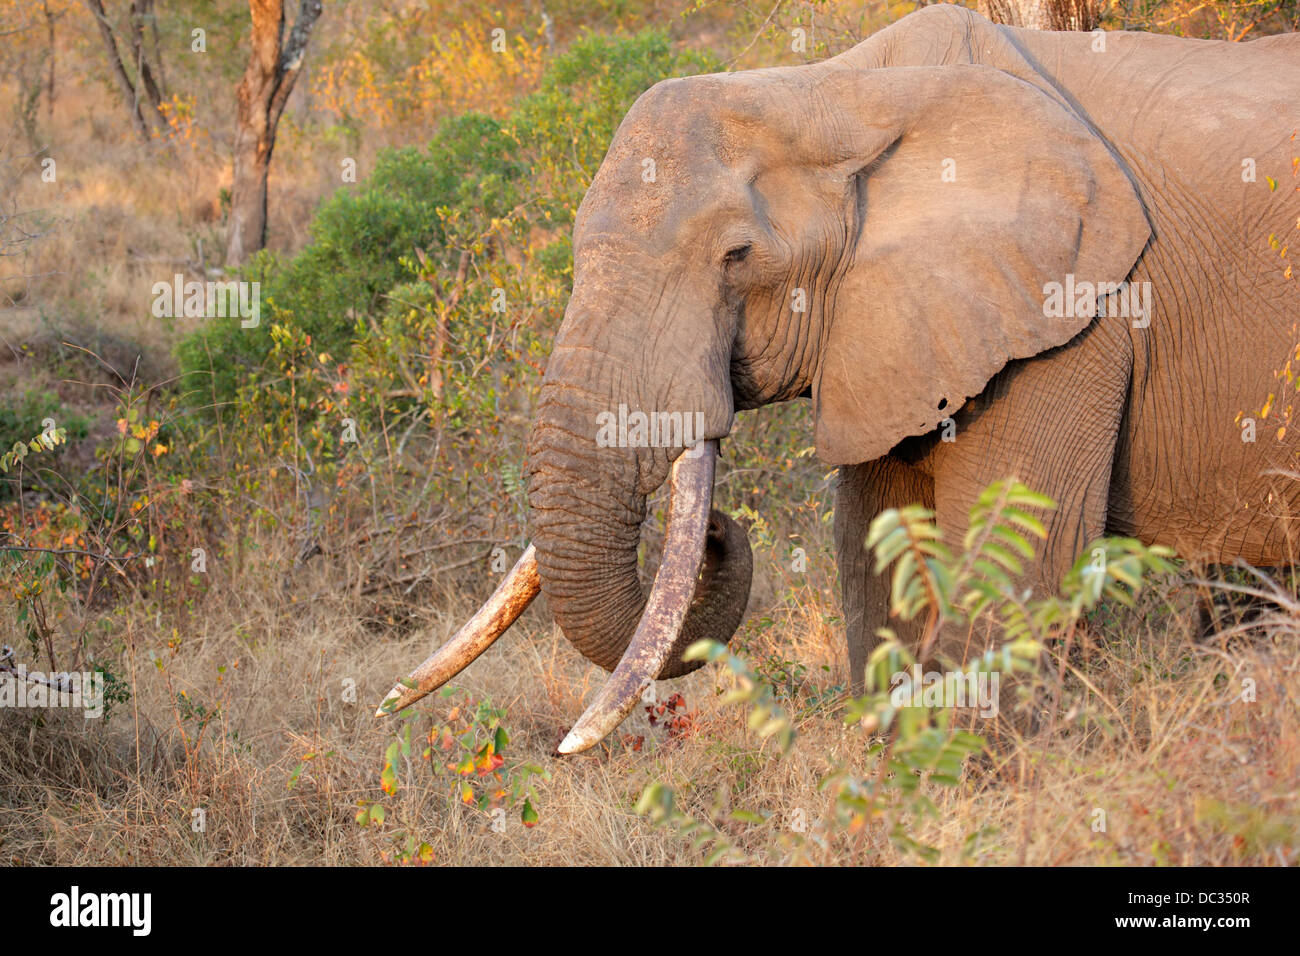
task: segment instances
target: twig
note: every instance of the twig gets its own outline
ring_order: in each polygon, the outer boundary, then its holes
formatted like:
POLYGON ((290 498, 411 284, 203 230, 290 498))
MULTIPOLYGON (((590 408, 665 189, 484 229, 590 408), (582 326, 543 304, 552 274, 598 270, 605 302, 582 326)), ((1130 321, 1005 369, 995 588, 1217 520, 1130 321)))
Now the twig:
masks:
POLYGON ((479 562, 490 556, 490 552, 486 554, 476 554, 468 558, 441 567, 423 570, 367 586, 360 591, 360 595, 367 595, 408 583, 411 587, 432 576, 463 567, 479 562))

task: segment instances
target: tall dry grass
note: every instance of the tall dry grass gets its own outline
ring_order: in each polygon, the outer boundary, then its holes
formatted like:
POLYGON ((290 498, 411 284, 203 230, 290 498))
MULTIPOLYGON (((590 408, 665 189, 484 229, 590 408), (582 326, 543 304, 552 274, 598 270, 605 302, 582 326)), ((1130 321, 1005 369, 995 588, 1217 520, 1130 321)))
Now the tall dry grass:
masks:
MULTIPOLYGON (((118 613, 133 699, 104 721, 65 711, 0 710, 0 860, 31 864, 371 864, 394 860, 406 835, 429 845, 434 864, 686 864, 705 856, 672 830, 652 826, 632 809, 646 784, 667 782, 686 811, 714 820, 738 850, 756 863, 895 864, 907 858, 889 842, 885 822, 854 835, 837 826, 819 781, 834 764, 869 772, 868 735, 838 718, 835 694, 844 681, 834 603, 819 587, 767 582, 769 598, 736 640, 749 660, 799 662, 808 668, 785 702, 797 714, 798 742, 783 760, 747 730, 743 709, 718 703, 725 673, 711 666, 659 690, 683 695, 682 720, 670 729, 639 712, 589 757, 554 759, 551 751, 605 676, 576 656, 537 607, 454 683, 470 697, 502 706, 511 741, 504 756, 549 769, 550 780, 536 780, 538 825, 525 828, 514 809, 501 822, 458 799, 454 776, 419 756, 425 736, 467 698, 425 700, 407 718, 373 719, 373 707, 397 675, 455 628, 492 580, 429 596, 412 631, 377 629, 356 597, 340 590, 338 568, 323 560, 301 567, 292 578, 252 570, 234 587, 214 588, 200 614, 160 624, 134 605, 118 613), (400 767, 397 793, 380 790, 384 751, 405 719, 411 720, 417 745, 400 767), (358 826, 359 801, 385 805, 384 825, 358 826), (742 808, 769 815, 764 824, 734 822, 724 811, 742 808), (215 714, 200 739, 198 707, 215 714), (203 833, 193 829, 197 808, 204 810, 203 833)), ((1300 767, 1300 641, 1295 618, 1280 615, 1248 636, 1194 642, 1185 591, 1148 598, 1139 611, 1090 625, 1070 696, 1077 704, 1056 729, 1023 739, 998 734, 989 752, 968 764, 959 787, 931 789, 940 814, 915 824, 912 836, 941 849, 943 862, 1058 864, 1290 864, 1296 860, 1300 767), (1241 700, 1244 678, 1254 681, 1255 702, 1241 700), (1104 718, 1081 729, 1083 711, 1104 718)), ((291 561, 264 541, 263 568, 291 561)))

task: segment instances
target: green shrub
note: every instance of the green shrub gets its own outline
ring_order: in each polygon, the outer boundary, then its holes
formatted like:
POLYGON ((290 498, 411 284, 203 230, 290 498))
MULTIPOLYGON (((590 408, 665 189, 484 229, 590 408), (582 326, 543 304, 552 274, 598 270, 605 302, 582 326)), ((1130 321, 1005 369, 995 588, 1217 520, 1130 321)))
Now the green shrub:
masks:
MULTIPOLYGON (((215 320, 179 345, 178 355, 187 386, 224 403, 234 401, 241 385, 254 385, 280 373, 268 360, 275 348, 270 328, 277 323, 310 337, 310 346, 346 363, 355 344, 378 338, 399 346, 428 330, 417 327, 428 315, 429 297, 414 309, 405 308, 414 281, 445 285, 458 274, 463 252, 471 255, 470 284, 457 299, 457 309, 441 319, 450 329, 466 328, 465 342, 481 341, 485 304, 496 289, 507 290, 512 320, 519 320, 518 307, 540 306, 523 317, 543 316, 539 332, 549 335, 561 314, 572 272, 569 233, 574 212, 621 118, 637 95, 662 78, 712 67, 698 54, 676 54, 665 33, 651 32, 628 38, 586 36, 553 62, 537 92, 522 99, 504 122, 471 112, 444 123, 426 150, 407 148, 382 151, 370 176, 359 186, 342 188, 322 204, 311 226, 311 243, 287 262, 264 251, 241 270, 242 279, 262 282, 262 324, 246 330, 236 320, 215 320), (418 266, 412 258, 418 250, 428 259, 418 266)), ((391 357, 391 349, 371 348, 370 355, 391 357)), ((452 351, 443 354, 449 363, 463 358, 452 351)), ((464 356, 476 367, 481 356, 464 356)))
MULTIPOLYGON (((764 845, 773 856, 793 846, 796 858, 807 857, 841 837, 877 827, 902 856, 938 863, 941 852, 918 838, 919 823, 941 813, 933 795, 961 785, 969 757, 997 745, 963 728, 953 700, 896 694, 898 675, 921 676, 919 664, 945 624, 996 621, 1005 641, 969 662, 943 661, 954 683, 977 682, 982 674, 1021 677, 1013 696, 1031 704, 1053 728, 1059 717, 1102 726, 1107 718, 1092 711, 1083 695, 1068 708, 1074 717, 1061 717, 1064 686, 1039 664, 1055 656, 1058 674, 1064 675, 1078 623, 1105 598, 1131 607, 1139 590, 1175 569, 1171 550, 1124 538, 1100 538, 1080 557, 1061 583, 1060 595, 1032 597, 1016 583, 1035 553, 1031 540, 1047 537, 1045 524, 1032 512, 1055 509, 1055 502, 1011 478, 988 486, 972 508, 960 551, 946 543, 931 510, 916 505, 883 511, 873 520, 865 544, 874 553, 876 574, 892 566, 890 614, 904 620, 920 617, 926 624, 920 649, 902 646, 891 629, 882 628, 865 672, 867 694, 846 703, 844 722, 861 728, 873 771, 866 774, 832 758, 818 786, 831 798, 830 810, 806 835, 764 845)), ((644 789, 636 809, 656 824, 671 827, 706 854, 705 862, 751 863, 753 857, 737 847, 725 827, 739 824, 776 832, 776 819, 768 811, 735 808, 725 815, 716 808, 705 819, 686 812, 671 787, 656 782, 644 789)), ((722 702, 747 706, 749 727, 762 740, 774 739, 776 756, 783 756, 796 744, 796 718, 781 704, 779 692, 754 668, 716 641, 700 641, 687 650, 686 659, 726 662, 735 683, 722 702)), ((968 861, 992 833, 982 829, 966 836, 962 858, 968 861)))
POLYGON ((7 398, 0 406, 0 448, 7 449, 17 442, 29 440, 34 434, 44 431, 44 420, 51 417, 55 422, 57 427, 66 429, 69 441, 83 440, 89 433, 90 419, 67 408, 52 391, 29 389, 16 396, 7 398))
MULTIPOLYGON (((46 424, 49 419, 65 434, 68 441, 80 441, 89 435, 91 419, 67 408, 53 391, 27 389, 19 395, 7 398, 0 405, 0 453, 8 452, 18 444, 27 443, 36 435, 46 431, 46 424)), ((0 501, 17 493, 17 482, 0 482, 0 501)))

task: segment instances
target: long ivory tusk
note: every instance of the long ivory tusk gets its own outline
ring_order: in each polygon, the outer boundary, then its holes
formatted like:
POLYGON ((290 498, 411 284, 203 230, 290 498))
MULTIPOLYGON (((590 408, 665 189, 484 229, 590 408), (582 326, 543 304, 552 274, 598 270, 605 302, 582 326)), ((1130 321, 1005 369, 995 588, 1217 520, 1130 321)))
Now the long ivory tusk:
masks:
POLYGON ((383 717, 405 708, 441 686, 470 664, 506 631, 539 592, 540 584, 535 548, 530 544, 497 589, 468 622, 412 672, 406 680, 395 684, 376 712, 375 717, 383 717))
POLYGON ((560 744, 557 752, 563 755, 579 753, 593 746, 618 726, 634 708, 645 689, 660 672, 680 632, 693 595, 703 555, 709 519, 717 444, 711 440, 697 457, 685 452, 674 461, 670 481, 671 501, 662 561, 637 629, 619 663, 595 699, 560 744))

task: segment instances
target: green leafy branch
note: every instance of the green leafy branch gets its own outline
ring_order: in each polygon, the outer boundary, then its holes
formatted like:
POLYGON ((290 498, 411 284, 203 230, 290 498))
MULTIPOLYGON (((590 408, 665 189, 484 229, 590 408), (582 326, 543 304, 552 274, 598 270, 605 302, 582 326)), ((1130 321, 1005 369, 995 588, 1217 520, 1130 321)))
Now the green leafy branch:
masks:
POLYGON ((898 848, 933 861, 939 852, 912 837, 909 823, 938 813, 934 803, 920 787, 923 780, 946 787, 958 786, 964 759, 988 746, 983 736, 953 728, 954 702, 941 693, 936 701, 896 694, 902 677, 911 672, 913 685, 922 679, 918 660, 925 660, 942 626, 973 626, 985 615, 997 619, 1004 643, 944 677, 951 687, 998 687, 989 678, 1036 672, 1044 647, 1064 640, 1061 670, 1078 621, 1105 596, 1131 607, 1147 576, 1174 571, 1171 550, 1125 538, 1101 539, 1079 559, 1062 583, 1061 594, 1036 597, 1017 582, 1036 555, 1030 538, 1046 539, 1046 526, 1031 510, 1053 510, 1055 502, 1011 478, 989 485, 972 506, 960 558, 953 559, 931 510, 915 506, 885 511, 872 522, 866 544, 875 551, 877 573, 894 564, 890 595, 890 613, 908 621, 924 610, 928 615, 919 655, 913 656, 888 628, 878 632, 884 639, 871 656, 865 676, 868 692, 847 707, 846 721, 859 723, 866 731, 886 735, 869 752, 878 759, 876 776, 868 781, 843 772, 827 778, 835 793, 837 811, 852 832, 877 817, 892 816, 889 837, 898 848))
MULTIPOLYGON (((647 818, 654 825, 668 828, 675 831, 683 838, 689 840, 696 850, 710 849, 704 859, 704 865, 711 866, 725 862, 737 863, 746 862, 747 858, 730 841, 724 833, 708 822, 694 817, 677 807, 674 791, 667 785, 657 782, 648 786, 643 792, 635 807, 636 813, 647 818)), ((733 811, 732 818, 744 822, 764 821, 764 816, 745 811, 733 811)))
MULTIPOLYGON (((760 678, 745 660, 729 651, 725 644, 711 640, 701 640, 687 648, 683 659, 724 662, 734 678, 735 686, 722 696, 723 705, 744 705, 748 707, 747 726, 764 741, 774 739, 779 747, 779 756, 784 756, 793 746, 797 733, 792 719, 778 703, 772 686, 760 678)), ((710 822, 691 815, 678 808, 673 789, 659 781, 646 787, 636 805, 637 814, 648 818, 652 824, 673 829, 699 851, 710 847, 704 861, 706 865, 743 862, 747 859, 730 841, 724 833, 710 822)), ((728 815, 736 823, 765 824, 769 817, 762 812, 736 809, 728 815)), ((723 814, 722 808, 714 807, 712 815, 716 819, 723 814)))
POLYGON ((58 445, 67 443, 67 428, 47 428, 30 440, 16 442, 10 450, 0 457, 0 471, 7 473, 14 467, 25 459, 29 453, 39 453, 43 451, 51 451, 58 445))
POLYGON ((797 735, 793 721, 778 703, 772 686, 758 678, 746 661, 729 651, 725 644, 711 640, 701 640, 690 646, 683 655, 685 661, 702 660, 711 663, 723 660, 734 677, 735 686, 722 697, 723 705, 744 704, 749 706, 748 726, 763 740, 774 737, 783 756, 793 745, 797 735))
MULTIPOLYGON (((899 696, 902 676, 921 681, 920 667, 944 626, 975 626, 981 618, 992 618, 1004 637, 1002 644, 941 676, 953 684, 998 689, 1001 675, 1037 675, 1045 648, 1064 642, 1057 682, 1059 688, 1075 627, 1085 614, 1106 598, 1131 607, 1149 577, 1175 570, 1170 549, 1125 538, 1102 538, 1082 555, 1063 581, 1060 595, 1035 596, 1018 582, 1035 556, 1033 541, 1047 538, 1047 528, 1035 512, 1053 509, 1056 503, 1012 478, 989 485, 972 507, 960 554, 955 556, 944 541, 932 510, 917 506, 886 510, 873 521, 865 544, 875 552, 877 574, 892 566, 890 613, 906 621, 926 614, 922 641, 915 655, 886 627, 867 665, 865 695, 847 703, 843 718, 874 736, 866 755, 874 760, 873 772, 865 776, 843 765, 830 767, 818 786, 833 797, 833 818, 823 823, 819 845, 836 829, 856 840, 883 827, 884 836, 900 851, 934 863, 941 853, 915 835, 918 823, 940 813, 927 785, 950 788, 960 785, 966 758, 989 747, 985 737, 954 725, 959 710, 950 694, 899 696)), ((687 659, 725 662, 736 680, 722 702, 749 707, 748 726, 764 739, 776 738, 783 756, 795 744, 795 725, 777 704, 773 688, 757 676, 747 663, 716 642, 701 642, 688 649, 687 659)), ((653 823, 674 828, 699 849, 709 848, 707 863, 738 859, 737 852, 716 824, 691 816, 678 807, 672 789, 657 782, 644 790, 636 809, 653 823)), ((982 828, 963 841, 963 857, 975 855, 989 829, 982 828)), ((740 822, 767 822, 766 815, 734 810, 730 818, 740 822)), ((996 714, 997 699, 987 701, 996 714)))

